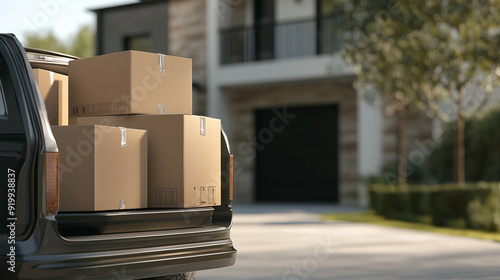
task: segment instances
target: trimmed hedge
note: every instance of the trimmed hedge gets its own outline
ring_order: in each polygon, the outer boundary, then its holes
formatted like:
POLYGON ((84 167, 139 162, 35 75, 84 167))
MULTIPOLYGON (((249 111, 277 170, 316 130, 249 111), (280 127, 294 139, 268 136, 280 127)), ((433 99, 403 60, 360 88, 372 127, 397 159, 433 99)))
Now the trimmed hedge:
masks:
POLYGON ((438 226, 476 229, 500 232, 500 184, 483 182, 475 184, 457 185, 415 186, 371 185, 369 189, 370 206, 377 214, 388 218, 413 222, 427 223, 438 226))

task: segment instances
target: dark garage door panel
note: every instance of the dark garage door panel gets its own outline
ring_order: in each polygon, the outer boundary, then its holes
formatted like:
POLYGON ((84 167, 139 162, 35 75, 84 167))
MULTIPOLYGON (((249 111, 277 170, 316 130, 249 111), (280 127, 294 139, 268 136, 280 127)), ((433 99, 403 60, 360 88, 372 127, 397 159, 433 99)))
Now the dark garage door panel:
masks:
MULTIPOLYGON (((282 123, 276 114, 276 109, 255 110, 256 135, 265 136, 257 139, 256 148, 257 155, 256 162, 256 198, 260 201, 325 201, 338 202, 338 105, 323 105, 321 106, 295 107, 286 108, 286 113, 295 117, 282 123), (281 125, 286 124, 284 130, 270 132, 270 128, 281 125)), ((283 112, 284 108, 279 108, 278 112, 283 112)))

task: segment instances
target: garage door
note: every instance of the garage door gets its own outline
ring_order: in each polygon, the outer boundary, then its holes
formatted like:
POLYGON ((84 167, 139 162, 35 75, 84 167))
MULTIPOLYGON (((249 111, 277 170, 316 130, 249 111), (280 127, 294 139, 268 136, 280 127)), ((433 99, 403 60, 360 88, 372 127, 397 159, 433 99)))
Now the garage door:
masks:
POLYGON ((310 202, 319 201, 338 202, 338 105, 333 105, 321 106, 295 107, 255 110, 256 160, 256 200, 261 201, 299 201, 310 202))

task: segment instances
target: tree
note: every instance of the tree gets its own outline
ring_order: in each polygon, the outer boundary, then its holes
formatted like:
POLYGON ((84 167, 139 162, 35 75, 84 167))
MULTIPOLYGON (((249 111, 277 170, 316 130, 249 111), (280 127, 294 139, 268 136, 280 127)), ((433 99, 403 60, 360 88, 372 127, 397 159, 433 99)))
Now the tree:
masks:
MULTIPOLYGON (((467 159, 465 163, 466 169, 466 179, 472 181, 483 181, 496 182, 500 181, 500 144, 500 131, 497 124, 500 123, 500 107, 497 106, 483 110, 480 114, 466 120, 465 141, 465 150, 467 159)), ((430 169, 438 183, 450 183, 453 179, 453 174, 448 168, 453 161, 452 153, 454 144, 454 135, 456 135, 456 127, 449 126, 443 132, 443 140, 440 144, 436 146, 435 152, 429 157, 430 169)))
POLYGON ((359 89, 365 89, 365 93, 378 95, 385 108, 386 115, 396 115, 398 121, 397 128, 397 159, 398 163, 397 170, 397 184, 404 185, 407 181, 406 150, 406 113, 410 106, 414 106, 415 96, 410 84, 404 83, 405 73, 405 63, 402 54, 394 51, 392 47, 395 41, 403 39, 406 30, 401 30, 398 34, 390 30, 395 27, 384 24, 382 17, 386 14, 390 1, 369 1, 361 3, 363 1, 354 1, 344 4, 338 1, 331 1, 337 4, 336 10, 342 9, 344 14, 343 32, 344 42, 342 50, 342 54, 345 60, 352 64, 357 76, 355 86, 359 89))
POLYGON ((484 106, 494 86, 500 84, 498 65, 500 61, 499 49, 500 45, 500 0, 428 0, 424 1, 412 0, 407 1, 385 0, 375 1, 353 0, 338 5, 349 19, 345 21, 345 34, 344 56, 353 64, 360 83, 373 85, 390 98, 399 94, 404 96, 416 107, 426 110, 429 116, 435 116, 445 122, 456 120, 455 170, 457 183, 465 182, 464 121, 484 106))
POLYGON ((64 53, 68 53, 68 48, 56 38, 52 31, 48 31, 46 34, 42 35, 35 33, 30 33, 25 36, 26 40, 24 43, 25 46, 30 47, 58 52, 64 53))
POLYGON ((25 46, 59 52, 68 54, 83 58, 89 57, 93 56, 94 42, 94 34, 89 26, 82 26, 73 38, 67 42, 62 42, 57 39, 52 31, 48 31, 48 32, 44 34, 36 33, 31 33, 26 36, 26 40, 24 43, 25 46))
POLYGON ((81 58, 85 58, 90 57, 94 55, 94 33, 89 26, 83 26, 79 30, 72 43, 70 49, 70 54, 81 58))

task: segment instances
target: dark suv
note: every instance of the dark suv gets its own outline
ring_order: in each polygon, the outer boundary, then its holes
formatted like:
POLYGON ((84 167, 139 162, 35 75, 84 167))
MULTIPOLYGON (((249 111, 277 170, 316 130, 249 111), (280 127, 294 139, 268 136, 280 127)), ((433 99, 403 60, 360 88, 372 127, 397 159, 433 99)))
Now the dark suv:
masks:
POLYGON ((235 261, 236 252, 230 238, 230 230, 232 222, 232 156, 225 134, 221 130, 221 166, 222 206, 188 209, 146 209, 129 211, 87 212, 58 213, 58 148, 51 131, 44 103, 32 71, 35 67, 66 74, 68 61, 78 58, 51 52, 29 49, 25 50, 13 34, 0 34, 0 227, 0 279, 194 279, 194 271, 232 265, 235 261))

